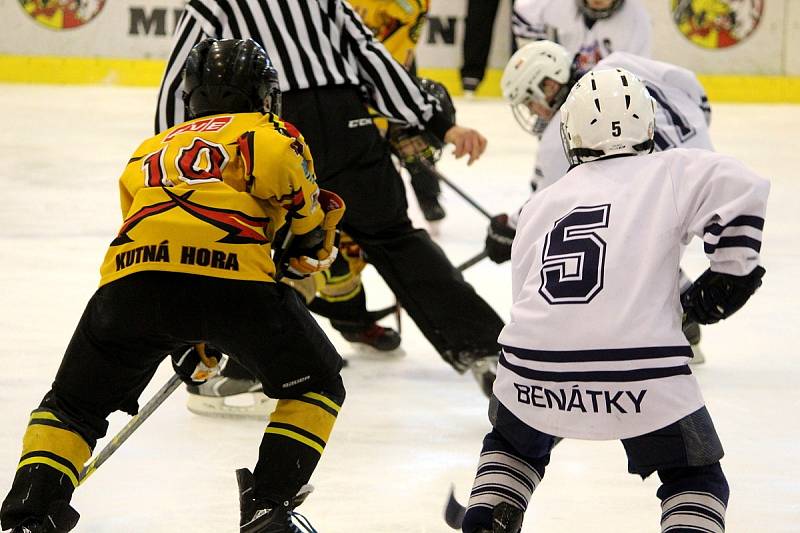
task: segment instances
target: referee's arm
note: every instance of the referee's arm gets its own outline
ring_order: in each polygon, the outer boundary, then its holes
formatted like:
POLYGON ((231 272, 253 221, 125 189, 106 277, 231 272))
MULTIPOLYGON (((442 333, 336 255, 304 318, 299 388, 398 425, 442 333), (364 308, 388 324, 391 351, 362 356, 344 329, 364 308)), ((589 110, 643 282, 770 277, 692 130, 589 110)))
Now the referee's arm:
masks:
POLYGON ((394 60, 384 46, 375 39, 372 34, 350 7, 345 2, 341 2, 343 12, 342 37, 348 43, 356 61, 360 76, 369 94, 371 102, 380 113, 388 117, 428 129, 440 139, 444 139, 446 132, 455 125, 442 112, 435 99, 420 88, 415 79, 398 62, 394 60))
POLYGON ((161 84, 159 92, 155 120, 155 133, 157 134, 169 128, 186 120, 182 95, 182 74, 185 62, 192 48, 199 42, 208 37, 216 37, 222 30, 198 18, 193 10, 186 7, 176 27, 174 43, 161 84))

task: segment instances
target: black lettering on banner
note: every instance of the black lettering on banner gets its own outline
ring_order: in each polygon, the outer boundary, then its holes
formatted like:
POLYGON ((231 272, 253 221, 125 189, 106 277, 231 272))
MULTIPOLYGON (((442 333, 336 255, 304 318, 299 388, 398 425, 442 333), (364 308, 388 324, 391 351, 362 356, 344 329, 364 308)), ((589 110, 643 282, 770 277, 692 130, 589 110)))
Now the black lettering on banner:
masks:
POLYGON ((170 10, 164 7, 160 7, 152 8, 148 14, 145 7, 129 7, 129 35, 153 35, 159 37, 167 37, 172 35, 183 12, 183 8, 174 8, 170 10), (172 17, 167 17, 169 13, 172 17))
POLYGON ((430 16, 428 19, 428 31, 427 44, 435 44, 440 37, 443 43, 449 45, 454 45, 456 40, 456 31, 457 17, 446 17, 446 19, 436 16, 430 16))
POLYGON ((151 34, 151 30, 154 28, 153 34, 157 36, 167 36, 166 20, 167 8, 153 8, 150 13, 146 13, 145 8, 135 7, 130 7, 129 35, 138 35, 142 34, 147 35, 151 34))
POLYGON ((603 289, 606 243, 594 230, 609 227, 610 204, 596 206, 577 207, 556 222, 553 229, 547 234, 542 255, 542 266, 540 273, 542 281, 539 292, 549 304, 587 304, 603 289))

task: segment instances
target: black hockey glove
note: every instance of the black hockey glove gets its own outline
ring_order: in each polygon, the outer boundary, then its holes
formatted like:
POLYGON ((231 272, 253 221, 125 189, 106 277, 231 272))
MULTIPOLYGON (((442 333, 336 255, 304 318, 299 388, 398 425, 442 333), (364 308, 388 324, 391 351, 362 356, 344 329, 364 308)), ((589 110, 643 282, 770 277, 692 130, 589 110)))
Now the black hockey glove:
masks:
POLYGON ((727 318, 740 309, 762 284, 761 279, 766 271, 763 267, 757 266, 751 273, 745 276, 738 276, 715 272, 709 269, 704 272, 681 296, 681 303, 688 319, 693 320, 701 324, 712 324, 727 318))
POLYGON ((490 259, 495 263, 500 264, 510 260, 512 243, 516 233, 515 229, 509 226, 508 221, 509 219, 507 214, 501 214, 492 217, 489 225, 485 242, 485 248, 490 259))
POLYGON ((197 344, 183 349, 172 355, 172 365, 177 375, 188 385, 200 385, 218 373, 220 368, 219 363, 222 358, 222 353, 215 349, 205 344, 197 344))

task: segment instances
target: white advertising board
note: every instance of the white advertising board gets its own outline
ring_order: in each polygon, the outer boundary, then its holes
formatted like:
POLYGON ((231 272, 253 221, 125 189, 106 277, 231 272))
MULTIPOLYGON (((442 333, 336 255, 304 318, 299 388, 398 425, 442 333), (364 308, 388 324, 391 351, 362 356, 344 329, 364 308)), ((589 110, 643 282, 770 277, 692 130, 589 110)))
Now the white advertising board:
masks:
MULTIPOLYGON (((642 0, 651 14, 655 57, 708 74, 800 74, 800 0, 642 0), (693 34, 693 41, 685 34, 693 34)), ((169 51, 172 33, 184 0, 88 0, 81 3, 82 13, 65 13, 57 7, 69 2, 34 0, 0 0, 0 17, 3 21, 3 30, 0 34, 0 55, 165 59, 169 51)), ((460 43, 463 39, 467 0, 432 0, 430 18, 419 45, 418 62, 421 67, 459 68, 462 56, 460 43)), ((501 0, 495 26, 489 67, 502 68, 510 51, 510 16, 511 0, 501 0)))

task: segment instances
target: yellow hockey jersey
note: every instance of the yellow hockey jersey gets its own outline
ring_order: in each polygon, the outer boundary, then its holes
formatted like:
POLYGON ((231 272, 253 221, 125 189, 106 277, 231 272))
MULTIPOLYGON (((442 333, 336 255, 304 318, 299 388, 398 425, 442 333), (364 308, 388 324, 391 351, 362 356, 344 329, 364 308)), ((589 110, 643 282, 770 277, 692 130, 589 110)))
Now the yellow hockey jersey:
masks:
POLYGON ((429 0, 350 0, 350 3, 362 18, 363 22, 372 30, 377 40, 381 41, 395 59, 400 63, 408 68, 413 60, 413 52, 418 40, 425 22, 429 6, 429 0))
POLYGON ((243 113, 209 116, 185 122, 144 141, 129 161, 119 181, 123 224, 108 250, 101 268, 101 286, 132 273, 143 271, 166 271, 242 280, 274 281, 275 266, 271 258, 271 243, 277 230, 288 219, 294 234, 305 234, 320 224, 324 216, 319 204, 313 161, 303 138, 294 127, 271 114, 243 113))

